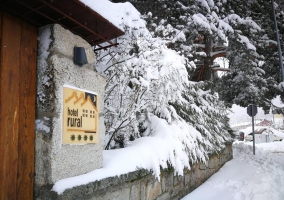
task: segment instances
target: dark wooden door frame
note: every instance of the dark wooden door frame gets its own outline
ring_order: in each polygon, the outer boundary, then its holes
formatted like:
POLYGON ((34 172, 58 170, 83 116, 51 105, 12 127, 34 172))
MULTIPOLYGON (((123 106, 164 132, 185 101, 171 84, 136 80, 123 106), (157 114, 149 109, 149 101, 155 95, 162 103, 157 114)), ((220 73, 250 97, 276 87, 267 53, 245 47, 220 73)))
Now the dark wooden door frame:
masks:
POLYGON ((0 11, 0 101, 0 200, 13 199, 33 199, 34 159, 34 140, 35 108, 36 86, 36 62, 37 40, 37 29, 17 18, 6 13, 0 11))

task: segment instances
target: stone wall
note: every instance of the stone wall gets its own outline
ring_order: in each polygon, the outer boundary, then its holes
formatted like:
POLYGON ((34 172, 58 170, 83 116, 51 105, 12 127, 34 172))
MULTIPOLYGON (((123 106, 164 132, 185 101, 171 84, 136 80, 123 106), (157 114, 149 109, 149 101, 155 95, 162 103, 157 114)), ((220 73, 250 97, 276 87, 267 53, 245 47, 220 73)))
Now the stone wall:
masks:
POLYGON ((104 142, 105 129, 103 115, 103 100, 105 85, 105 78, 94 72, 95 54, 91 47, 86 41, 70 32, 59 25, 50 25, 40 29, 38 36, 39 40, 38 51, 37 76, 36 128, 35 153, 35 197, 39 195, 41 188, 53 184, 58 180, 86 173, 102 167, 103 163, 102 155, 104 142), (94 92, 98 95, 98 103, 99 121, 98 126, 99 142, 96 144, 72 145, 62 145, 62 125, 63 85, 66 84, 78 88, 94 92), (86 49, 88 64, 81 67, 77 66, 73 63, 73 52, 74 46, 83 47, 86 49))
POLYGON ((111 177, 67 190, 61 195, 51 191, 50 190, 52 186, 43 190, 38 199, 69 200, 144 200, 176 200, 180 199, 195 189, 216 172, 228 161, 232 159, 232 145, 228 144, 224 150, 217 155, 211 155, 207 164, 199 163, 193 164, 191 170, 185 169, 183 176, 175 176, 173 169, 162 170, 159 181, 148 171, 144 170, 140 170, 119 176, 120 177, 111 177))

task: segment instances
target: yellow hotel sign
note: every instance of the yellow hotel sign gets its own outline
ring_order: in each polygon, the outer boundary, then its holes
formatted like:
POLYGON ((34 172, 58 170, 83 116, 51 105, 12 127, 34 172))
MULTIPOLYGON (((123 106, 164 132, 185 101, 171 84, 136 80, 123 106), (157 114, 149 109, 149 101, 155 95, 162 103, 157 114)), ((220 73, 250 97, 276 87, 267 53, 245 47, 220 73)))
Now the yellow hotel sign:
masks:
POLYGON ((82 90, 64 86, 63 90, 63 144, 75 144, 98 143, 98 118, 97 99, 97 95, 91 92, 87 92, 82 90))

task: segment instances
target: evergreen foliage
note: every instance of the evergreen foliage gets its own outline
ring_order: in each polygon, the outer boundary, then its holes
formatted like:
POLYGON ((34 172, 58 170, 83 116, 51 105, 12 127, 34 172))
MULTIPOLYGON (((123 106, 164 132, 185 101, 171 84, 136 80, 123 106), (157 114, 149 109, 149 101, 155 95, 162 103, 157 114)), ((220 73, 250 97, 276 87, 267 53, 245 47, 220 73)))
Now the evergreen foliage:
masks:
MULTIPOLYGON (((224 0, 172 1, 159 0, 155 1, 146 0, 144 1, 135 1, 134 4, 143 15, 148 22, 148 27, 155 36, 161 37, 168 40, 168 47, 174 49, 182 55, 186 57, 191 61, 195 61, 196 67, 195 72, 201 69, 197 67, 201 62, 205 67, 204 78, 201 80, 209 80, 211 75, 209 66, 213 64, 212 60, 217 58, 213 55, 219 52, 217 47, 224 46, 225 41, 227 46, 226 51, 226 56, 229 62, 230 72, 225 74, 221 79, 215 80, 213 89, 218 92, 221 100, 225 101, 227 106, 237 104, 245 107, 249 104, 253 103, 264 108, 267 112, 271 105, 270 101, 277 95, 283 96, 283 89, 281 86, 281 81, 278 54, 276 46, 274 25, 272 19, 271 1, 262 0, 258 1, 230 0, 222 1, 224 0), (209 39, 212 44, 209 50, 204 49, 204 44, 198 44, 195 39, 203 36, 209 39)), ((283 6, 283 2, 275 0, 276 13, 280 34, 281 41, 283 41, 283 6)), ((190 68, 188 71, 193 79, 190 80, 195 80, 194 72, 190 70, 195 68, 190 68)))
MULTIPOLYGON (((126 34, 118 39, 119 47, 98 52, 98 62, 95 69, 107 78, 107 85, 105 99, 105 113, 108 142, 105 149, 123 147, 136 138, 152 135, 150 128, 150 114, 166 119, 168 123, 178 120, 185 120, 203 135, 204 140, 199 140, 200 146, 205 152, 216 151, 225 141, 230 139, 228 132, 231 132, 228 121, 226 108, 234 104, 245 106, 252 103, 262 107, 267 111, 270 107, 270 101, 277 95, 283 95, 283 88, 281 84, 274 28, 272 19, 270 2, 263 0, 258 1, 230 0, 160 0, 154 1, 148 0, 132 2, 142 15, 142 19, 128 19, 125 15, 123 26, 126 34), (227 55, 230 71, 220 78, 210 80, 211 76, 211 66, 214 59, 223 53, 227 55), (206 66, 204 82, 194 83, 190 81, 199 68, 200 63, 206 66), (198 43, 201 39, 205 43, 198 43)), ((279 3, 275 3, 280 34, 283 42, 283 10, 279 3)))
POLYGON ((224 144, 229 138, 233 137, 233 132, 229 125, 229 118, 227 117, 228 111, 222 101, 220 101, 217 94, 211 90, 211 86, 212 82, 208 81, 209 82, 203 82, 193 83, 189 84, 183 94, 184 101, 180 102, 176 102, 172 104, 176 111, 178 115, 195 128, 202 134, 203 140, 201 143, 206 152, 213 152, 220 151, 224 144))
POLYGON ((270 1, 228 1, 227 5, 227 9, 231 10, 232 14, 228 16, 228 21, 235 31, 235 33, 228 36, 229 43, 227 51, 227 57, 229 61, 231 71, 216 81, 216 87, 221 99, 225 101, 228 105, 237 104, 245 107, 249 104, 253 103, 264 108, 265 111, 269 111, 271 104, 271 100, 277 95, 283 95, 283 90, 279 85, 281 81, 278 55, 275 40, 275 31, 272 19, 270 1), (229 17, 237 14, 240 18, 233 19, 229 17), (245 41, 249 41, 249 43, 245 43, 245 41))
POLYGON ((110 48, 106 51, 100 51, 97 56, 97 61, 96 70, 106 76, 107 80, 107 84, 105 96, 105 114, 106 132, 109 137, 105 149, 123 147, 131 140, 150 134, 143 132, 147 123, 147 114, 152 113, 164 118, 171 124, 172 119, 171 112, 171 107, 168 102, 180 101, 182 92, 184 87, 187 83, 187 73, 185 67, 186 59, 180 56, 174 51, 167 48, 164 41, 159 38, 153 38, 141 23, 139 27, 130 27, 124 24, 125 32, 125 36, 118 38, 119 46, 110 48))
MULTIPOLYGON (((193 48, 189 42, 186 48, 185 34, 192 34, 184 28, 184 32, 170 26, 167 22, 161 23, 154 29, 146 27, 146 22, 141 19, 131 19, 131 24, 126 16, 123 22, 123 27, 126 34, 118 39, 119 46, 110 48, 106 50, 98 52, 97 59, 96 70, 107 78, 107 83, 105 97, 106 149, 124 147, 137 138, 153 135, 151 116, 155 115, 166 120, 168 124, 185 120, 196 129, 195 131, 203 136, 195 139, 199 145, 198 149, 194 150, 188 148, 186 142, 184 148, 187 152, 189 156, 194 155, 195 159, 204 159, 208 153, 214 153, 224 147, 224 143, 231 140, 230 129, 228 122, 227 113, 222 102, 218 100, 218 95, 205 87, 207 83, 202 83, 196 84, 189 81, 189 76, 188 71, 191 71, 195 66, 194 62, 189 59, 193 48), (187 52, 182 50, 177 51, 178 47, 185 48, 187 52), (171 44, 174 48, 170 49, 171 44)), ((144 18, 150 24, 152 14, 148 13, 144 18)), ((187 138, 194 138, 194 135, 187 138)), ((176 7, 181 7, 180 3, 176 7)))

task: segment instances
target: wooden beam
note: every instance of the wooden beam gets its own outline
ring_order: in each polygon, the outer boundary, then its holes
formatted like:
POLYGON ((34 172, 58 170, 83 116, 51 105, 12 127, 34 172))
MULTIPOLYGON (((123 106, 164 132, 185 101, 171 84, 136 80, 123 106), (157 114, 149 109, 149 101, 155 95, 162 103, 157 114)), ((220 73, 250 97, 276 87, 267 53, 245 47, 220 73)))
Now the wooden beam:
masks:
POLYGON ((18 154, 18 135, 19 109, 19 82, 20 78, 19 67, 19 56, 21 25, 20 20, 13 17, 5 13, 2 13, 2 28, 1 35, 2 33, 1 48, 1 62, 0 69, 1 73, 0 82, 1 93, 0 128, 1 137, 0 138, 0 156, 1 160, 0 169, 0 199, 17 199, 17 186, 16 182, 17 178, 18 154))
POLYGON ((21 36, 20 59, 20 66, 19 70, 21 75, 21 80, 19 86, 20 106, 19 118, 18 161, 18 168, 17 191, 18 196, 22 199, 33 199, 34 166, 34 143, 35 135, 34 137, 35 123, 35 114, 36 80, 36 63, 37 41, 37 29, 34 27, 23 22, 22 21, 21 30, 21 36))

